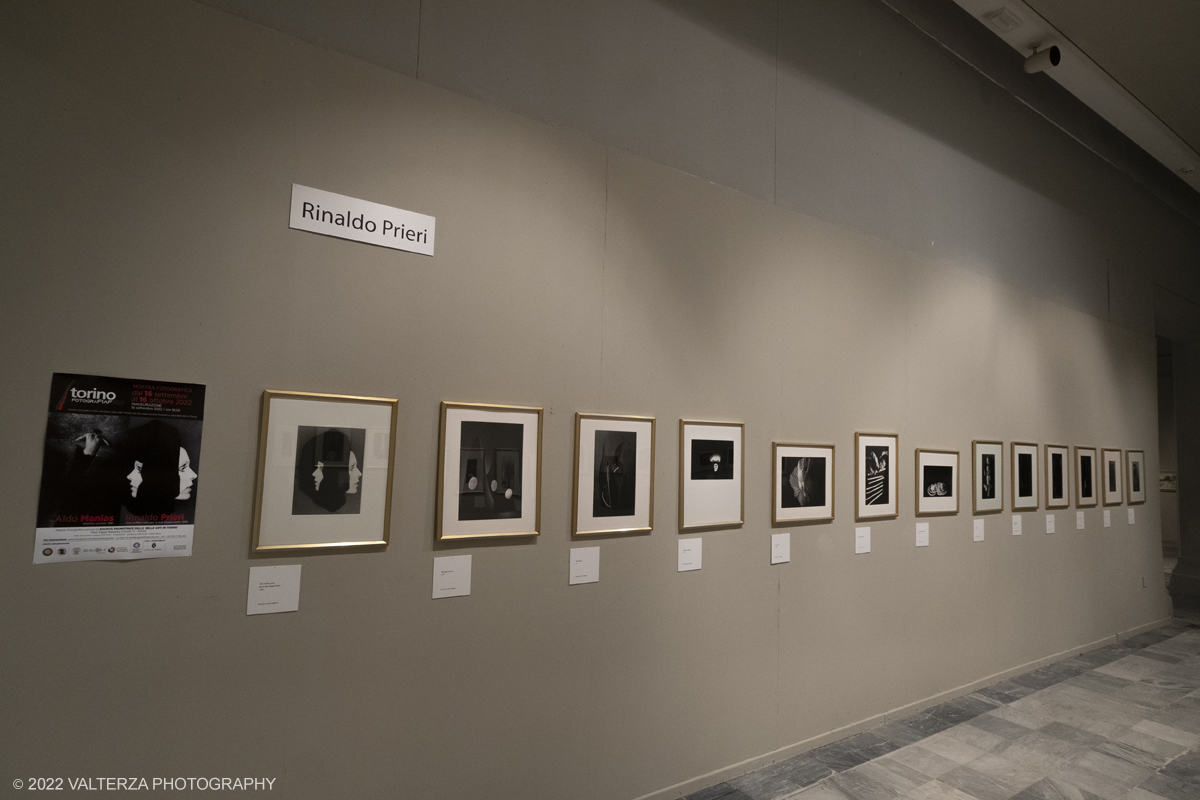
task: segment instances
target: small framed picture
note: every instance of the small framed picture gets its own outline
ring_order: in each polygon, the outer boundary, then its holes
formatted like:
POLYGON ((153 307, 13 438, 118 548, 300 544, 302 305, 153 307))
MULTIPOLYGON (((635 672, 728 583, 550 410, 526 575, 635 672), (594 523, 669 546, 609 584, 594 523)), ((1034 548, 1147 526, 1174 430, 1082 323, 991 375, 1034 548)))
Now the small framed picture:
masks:
POLYGON ((1145 459, 1144 452, 1139 450, 1126 450, 1128 501, 1130 505, 1142 504, 1146 501, 1145 470, 1145 459))
POLYGON ((1038 454, 1038 444, 1014 442, 1011 444, 1012 484, 1012 510, 1035 510, 1039 508, 1038 454))
POLYGON ((575 413, 575 483, 573 501, 573 534, 578 535, 647 532, 653 529, 653 491, 655 444, 655 418, 646 417, 575 413))
POLYGON ((1047 444, 1044 448, 1045 456, 1045 492, 1047 509, 1067 508, 1070 503, 1069 476, 1069 463, 1070 455, 1068 446, 1051 445, 1047 444))
POLYGON ((743 423, 693 421, 680 419, 680 460, 679 527, 680 531, 742 526, 744 519, 743 423))
POLYGON ((855 433, 856 510, 856 517, 860 520, 893 517, 898 515, 897 493, 898 478, 897 473, 898 436, 890 434, 877 434, 855 433))
POLYGON ((973 472, 973 514, 977 515, 995 513, 999 513, 1003 508, 1003 473, 1002 462, 1003 444, 999 441, 974 440, 972 444, 973 472))
POLYGON ((1101 459, 1102 480, 1103 492, 1103 505, 1119 505, 1124 502, 1123 491, 1123 484, 1122 451, 1115 449, 1103 449, 1101 459))
POLYGON ((917 449, 915 453, 916 469, 916 514, 920 516, 957 514, 959 510, 958 481, 959 475, 959 451, 950 451, 917 449))
POLYGON ((774 442, 772 448, 772 524, 777 527, 809 522, 830 521, 834 520, 834 446, 774 442))
POLYGON ((398 401, 394 399, 265 390, 263 394, 259 440, 257 486, 254 517, 254 552, 301 551, 355 547, 385 547, 388 543, 398 401))
POLYGON ((1096 506, 1098 501, 1098 486, 1099 482, 1097 453, 1095 447, 1085 447, 1075 446, 1076 503, 1076 507, 1083 508, 1096 506))
POLYGON ((436 512, 436 535, 439 540, 538 535, 540 526, 540 506, 542 411, 541 407, 528 407, 442 402, 436 512))

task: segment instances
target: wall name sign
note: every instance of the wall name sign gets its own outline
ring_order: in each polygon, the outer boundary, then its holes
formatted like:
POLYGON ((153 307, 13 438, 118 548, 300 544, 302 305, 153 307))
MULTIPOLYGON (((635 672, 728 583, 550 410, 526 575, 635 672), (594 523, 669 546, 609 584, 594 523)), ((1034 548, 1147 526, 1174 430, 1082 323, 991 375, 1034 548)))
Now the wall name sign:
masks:
POLYGON ((430 216, 296 184, 292 184, 290 228, 307 231, 384 247, 434 256, 435 218, 430 216))

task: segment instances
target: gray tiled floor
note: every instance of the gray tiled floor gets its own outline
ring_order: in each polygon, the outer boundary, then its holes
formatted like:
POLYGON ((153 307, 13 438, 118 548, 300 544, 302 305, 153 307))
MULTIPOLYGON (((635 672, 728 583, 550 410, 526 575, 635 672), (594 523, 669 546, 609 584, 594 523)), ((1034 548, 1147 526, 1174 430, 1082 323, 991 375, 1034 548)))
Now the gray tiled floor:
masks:
POLYGON ((692 794, 684 800, 1056 800, 1200 800, 1200 627, 1178 618, 1165 627, 1024 674, 872 730, 824 746, 692 794))

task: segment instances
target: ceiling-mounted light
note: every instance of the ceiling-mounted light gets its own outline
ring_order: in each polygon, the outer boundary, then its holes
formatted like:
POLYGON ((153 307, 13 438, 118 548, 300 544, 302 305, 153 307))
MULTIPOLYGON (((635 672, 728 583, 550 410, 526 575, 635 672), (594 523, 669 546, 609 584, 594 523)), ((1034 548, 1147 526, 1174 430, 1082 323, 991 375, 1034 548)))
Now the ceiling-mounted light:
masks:
POLYGON ((1041 72, 1058 65, 1061 60, 1061 52, 1058 46, 1053 45, 1045 49, 1036 52, 1025 61, 1024 66, 1024 71, 1031 74, 1041 72))

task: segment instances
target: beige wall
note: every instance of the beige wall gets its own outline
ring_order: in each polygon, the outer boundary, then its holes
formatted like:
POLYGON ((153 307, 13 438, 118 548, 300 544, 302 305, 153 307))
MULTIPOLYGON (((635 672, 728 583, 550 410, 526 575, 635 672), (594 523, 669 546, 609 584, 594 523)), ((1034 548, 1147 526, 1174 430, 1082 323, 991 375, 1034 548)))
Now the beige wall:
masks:
MULTIPOLYGON (((1045 536, 1042 514, 1026 514, 1024 537, 1009 536, 1009 514, 987 517, 987 541, 972 543, 970 514, 932 520, 931 548, 913 548, 912 448, 970 449, 972 437, 1146 449, 1148 475, 1158 472, 1154 341, 1144 324, 1120 326, 1092 314, 1090 293, 1067 305, 1047 298, 1081 280, 1077 271, 1040 296, 945 252, 906 250, 542 122, 290 38, 194 3, 7 4, 0 13, 0 169, 0 261, 8 300, 0 328, 8 390, 0 396, 0 422, 10 449, 0 468, 13 508, 3 523, 0 748, 7 775, 262 775, 278 777, 287 796, 633 798, 791 746, 1165 617, 1156 492, 1130 527, 1119 510, 1109 530, 1090 509, 1084 533, 1059 511, 1057 535, 1045 536), (208 386, 194 557, 153 562, 31 565, 31 541, 48 385, 54 370, 197 382, 208 386), (244 617, 247 567, 271 561, 248 556, 259 396, 264 388, 392 396, 401 400, 391 546, 379 553, 274 560, 305 565, 297 614, 244 617), (544 405, 543 534, 535 541, 435 546, 432 531, 439 400, 544 405), (567 586, 574 411, 653 414, 659 421, 654 534, 601 540, 601 583, 567 586), (703 571, 675 573, 678 418, 740 419, 746 423, 746 526, 706 535, 703 571), (296 182, 437 216, 437 257, 425 258, 287 229, 290 183, 296 182), (792 530, 792 563, 770 567, 768 459, 772 439, 836 444, 837 521, 792 530), (858 430, 900 434, 900 518, 873 524, 873 553, 853 555, 853 433, 858 430), (430 601, 433 556, 474 553, 473 596, 430 601)), ((1108 246, 1085 231, 1048 227, 1045 240, 1085 263, 1108 246)))

